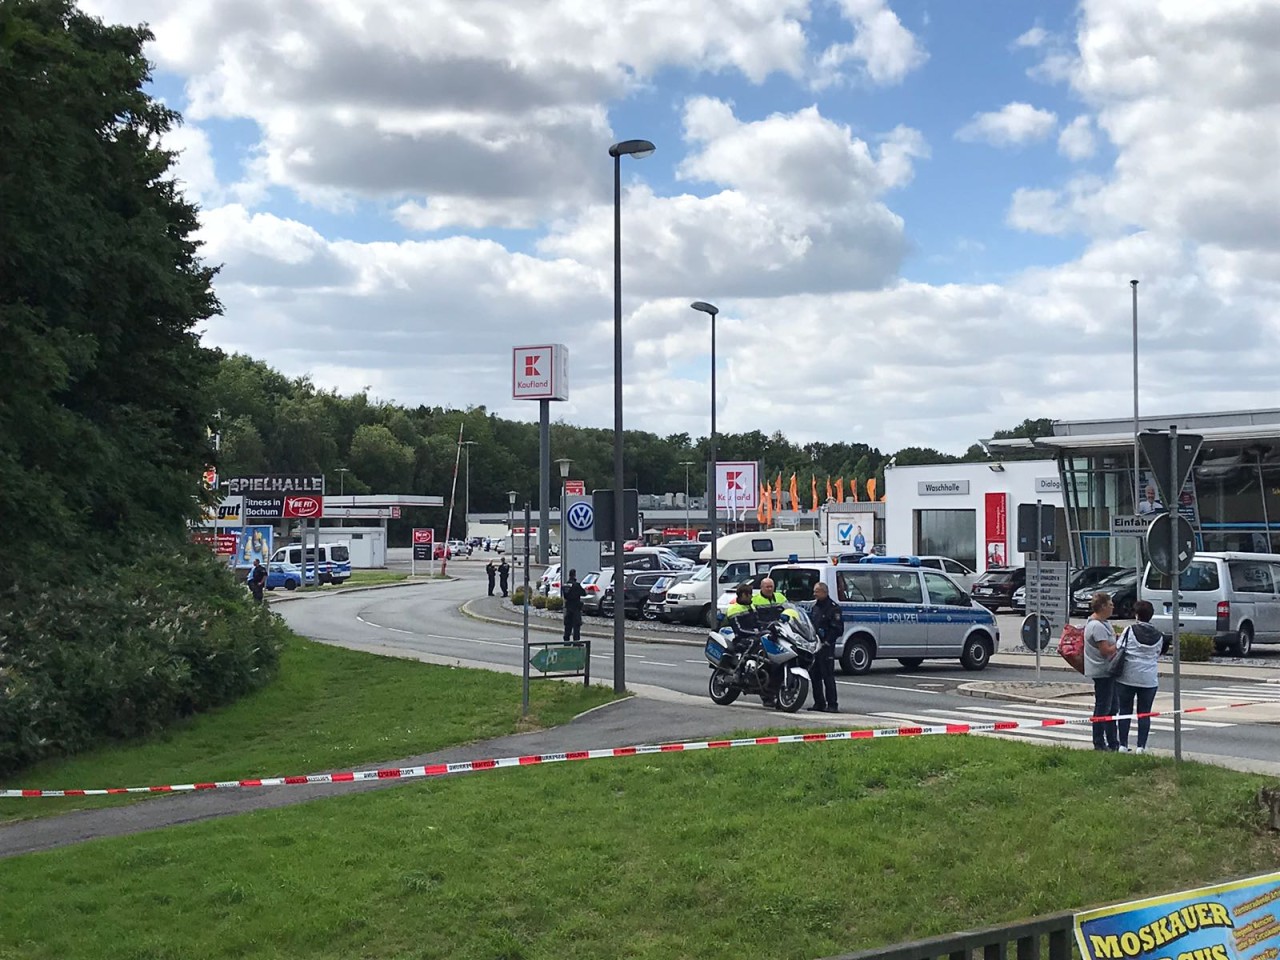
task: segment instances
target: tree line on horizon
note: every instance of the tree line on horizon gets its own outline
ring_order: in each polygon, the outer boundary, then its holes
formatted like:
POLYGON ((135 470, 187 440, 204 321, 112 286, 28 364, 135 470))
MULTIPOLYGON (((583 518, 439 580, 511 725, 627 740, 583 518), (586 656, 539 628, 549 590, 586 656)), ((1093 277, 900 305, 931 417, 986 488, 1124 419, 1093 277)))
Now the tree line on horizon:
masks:
MULTIPOLYGON (((450 496, 460 431, 470 445, 470 506, 473 511, 507 511, 509 489, 538 504, 538 423, 505 419, 480 406, 463 409, 372 401, 364 391, 348 395, 318 388, 308 376, 289 378, 262 361, 243 354, 222 355, 210 386, 209 408, 220 412, 215 424, 221 440, 216 464, 220 477, 269 474, 324 474, 328 494, 405 494, 450 496)), ((871 490, 884 491, 884 468, 894 457, 898 465, 985 461, 990 458, 978 442, 959 457, 930 448, 910 446, 888 454, 861 442, 792 444, 781 431, 719 434, 717 445, 718 459, 760 461, 762 482, 797 476, 800 505, 808 506, 814 485, 825 502, 829 483, 832 493, 857 490, 860 499, 876 499, 871 490)), ((709 438, 626 429, 624 447, 624 482, 644 494, 684 491, 687 478, 690 496, 703 496, 709 438)), ((552 459, 572 459, 571 475, 592 489, 612 486, 613 430, 556 422, 551 423, 552 459)), ((1025 420, 1012 429, 996 431, 995 437, 1038 437, 1052 432, 1050 419, 1025 420)), ((465 456, 459 469, 455 522, 464 511, 465 456)), ((559 484, 558 472, 553 478, 552 497, 559 484)))

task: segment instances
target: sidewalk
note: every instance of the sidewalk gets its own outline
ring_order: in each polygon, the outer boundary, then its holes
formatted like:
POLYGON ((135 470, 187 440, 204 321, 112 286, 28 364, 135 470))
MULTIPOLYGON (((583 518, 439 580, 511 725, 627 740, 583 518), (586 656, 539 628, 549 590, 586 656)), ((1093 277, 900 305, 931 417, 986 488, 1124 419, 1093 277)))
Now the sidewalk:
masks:
MULTIPOLYGON (((1275 664, 1183 663, 1180 670, 1183 677, 1204 679, 1257 680, 1280 683, 1280 661, 1275 664)), ((683 645, 702 648, 705 632, 700 628, 688 628, 654 622, 627 620, 625 629, 627 642, 683 645)), ((478 621, 517 627, 522 627, 522 613, 519 608, 509 609, 503 605, 503 598, 482 596, 461 604, 460 613, 478 621)), ((1002 630, 1001 650, 991 658, 991 665, 1001 667, 1035 670, 1035 654, 1002 630)), ((531 630, 562 635, 562 616, 558 613, 549 613, 530 607, 529 625, 531 630)), ((1078 675, 1057 654, 1056 645, 1041 652, 1041 671, 1051 676, 1078 675)), ((612 638, 612 621, 589 616, 584 619, 582 635, 598 639, 612 638)), ((1168 657, 1161 659, 1158 668, 1161 677, 1172 677, 1173 665, 1168 657)))

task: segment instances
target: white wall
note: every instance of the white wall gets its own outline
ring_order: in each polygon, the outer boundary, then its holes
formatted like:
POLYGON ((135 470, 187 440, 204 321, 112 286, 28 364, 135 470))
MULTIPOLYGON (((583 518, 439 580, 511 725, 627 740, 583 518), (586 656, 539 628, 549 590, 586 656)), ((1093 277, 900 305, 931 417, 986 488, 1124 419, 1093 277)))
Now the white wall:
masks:
POLYGON ((386 567, 386 533, 381 527, 333 527, 321 526, 320 531, 320 543, 349 542, 350 558, 353 569, 380 569, 386 567))
POLYGON ((1019 566, 1024 564, 1024 555, 1016 551, 1017 507, 1019 503, 1033 503, 1038 499, 1047 504, 1063 507, 1061 491, 1040 489, 1037 480, 1052 480, 1055 488, 1058 481, 1057 464, 1052 460, 1004 462, 1002 471, 992 471, 988 463, 963 463, 894 467, 885 469, 885 536, 888 554, 910 554, 915 552, 915 512, 922 510, 974 510, 978 571, 986 568, 985 546, 986 538, 985 493, 1002 492, 1008 494, 1007 536, 1007 566, 1019 566), (967 482, 968 491, 964 493, 929 494, 920 492, 920 483, 967 482))

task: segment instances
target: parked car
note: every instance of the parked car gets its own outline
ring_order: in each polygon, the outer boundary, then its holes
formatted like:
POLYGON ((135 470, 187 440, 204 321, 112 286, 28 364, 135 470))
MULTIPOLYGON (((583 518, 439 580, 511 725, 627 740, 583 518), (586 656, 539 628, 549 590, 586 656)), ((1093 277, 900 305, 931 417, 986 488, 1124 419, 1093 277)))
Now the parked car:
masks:
MULTIPOLYGON (((1079 569, 1071 578, 1068 585, 1068 596, 1073 599, 1076 592, 1090 587, 1126 569, 1118 566, 1100 565, 1094 565, 1079 569)), ((1012 604, 1013 613, 1022 614, 1026 613, 1026 589, 1024 585, 1013 593, 1012 604)))
POLYGON ((660 545, 677 555, 696 564, 699 560, 702 551, 706 544, 698 541, 673 541, 660 545))
POLYGON ((673 571, 667 572, 654 583, 642 612, 645 619, 657 619, 660 612, 664 609, 667 592, 670 587, 691 577, 694 571, 692 569, 684 571, 673 571))
POLYGON ((1025 568, 994 568, 986 571, 973 584, 971 594, 974 600, 993 612, 1004 606, 1012 606, 1014 592, 1021 586, 1025 586, 1026 574, 1025 568))
POLYGON ((448 543, 448 553, 449 557, 467 556, 471 555, 472 549, 468 544, 460 540, 453 540, 448 543))
POLYGON ((557 562, 548 565, 540 576, 536 584, 536 592, 544 596, 549 596, 551 584, 555 583, 557 594, 559 593, 561 564, 557 562))
MULTIPOLYGON (((1280 643, 1280 603, 1276 600, 1280 585, 1280 555, 1238 552, 1196 552, 1188 570, 1179 576, 1179 629, 1212 636, 1218 650, 1230 649, 1236 656, 1248 656, 1255 642, 1280 643)), ((1143 594, 1156 607, 1152 624, 1167 635, 1172 632, 1172 580, 1148 565, 1145 573, 1143 594)))
POLYGON ((930 568, 944 572, 966 591, 970 591, 978 577, 976 572, 960 562, 948 557, 923 555, 919 557, 921 567, 930 568))
POLYGON ((1098 592, 1106 592, 1111 596, 1114 607, 1112 617, 1117 620, 1132 619, 1134 615, 1133 607, 1137 597, 1137 572, 1133 569, 1120 568, 1110 576, 1076 590, 1072 593, 1072 616, 1088 616, 1091 598, 1098 592))
POLYGON ((583 600, 583 608, 584 614, 601 615, 601 602, 605 590, 612 581, 613 570, 609 569, 599 571, 592 571, 580 580, 587 594, 583 600))
MULTIPOLYGON (((661 571, 642 570, 633 572, 627 571, 624 580, 623 594, 624 615, 629 618, 637 619, 643 616, 650 591, 657 581, 667 575, 661 571)), ((615 593, 614 586, 611 582, 605 589, 600 604, 600 611, 603 616, 612 617, 614 613, 615 593)))
POLYGON ((280 586, 289 591, 297 589, 301 585, 303 578, 303 572, 300 565, 281 561, 273 561, 268 564, 268 574, 265 584, 265 589, 273 590, 280 586))

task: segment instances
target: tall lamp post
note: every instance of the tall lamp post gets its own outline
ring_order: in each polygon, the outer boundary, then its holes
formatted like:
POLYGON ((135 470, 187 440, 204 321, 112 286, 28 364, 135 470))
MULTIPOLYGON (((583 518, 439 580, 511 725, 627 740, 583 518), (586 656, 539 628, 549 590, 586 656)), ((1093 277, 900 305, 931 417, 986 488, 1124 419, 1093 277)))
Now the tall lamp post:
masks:
POLYGON ((710 371, 711 393, 711 419, 707 493, 708 501, 708 512, 711 532, 710 561, 712 588, 712 615, 714 616, 714 605, 718 599, 719 578, 717 552, 718 528, 717 482, 716 471, 717 453, 716 404, 716 317, 719 311, 717 307, 707 302, 697 301, 691 304, 691 309, 708 314, 711 319, 711 360, 710 371))
POLYGON ((560 543, 559 548, 561 560, 561 583, 565 582, 568 569, 565 563, 567 559, 567 537, 566 510, 567 500, 565 489, 573 460, 569 458, 561 458, 554 461, 558 465, 561 480, 560 501, 560 543))
POLYGON ((463 541, 469 543, 469 529, 470 507, 469 490, 470 470, 469 459, 470 447, 479 444, 479 441, 467 440, 462 442, 465 452, 465 466, 466 470, 464 499, 465 509, 463 532, 463 541))
POLYGON ((685 467, 686 474, 685 495, 686 519, 685 538, 690 540, 690 527, 691 523, 690 516, 689 489, 689 471, 691 466, 694 465, 695 461, 683 461, 679 464, 685 467))
POLYGON ((614 690, 618 693, 625 692, 625 604, 621 601, 624 578, 623 413, 622 390, 622 288, 621 265, 621 188, 620 164, 622 155, 628 155, 640 160, 656 151, 654 144, 646 140, 628 140, 611 145, 608 151, 614 162, 614 434, 613 442, 614 534, 614 573, 613 586, 615 595, 614 614, 614 690))
MULTIPOLYGON (((1133 384, 1133 429, 1134 491, 1135 499, 1133 512, 1137 515, 1143 494, 1141 487, 1139 466, 1140 462, 1139 379, 1138 350, 1138 304, 1137 297, 1139 280, 1130 280, 1132 295, 1133 384)), ((1137 598, 1142 599, 1142 540, 1135 540, 1135 567, 1138 579, 1135 589, 1137 598)))

